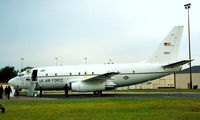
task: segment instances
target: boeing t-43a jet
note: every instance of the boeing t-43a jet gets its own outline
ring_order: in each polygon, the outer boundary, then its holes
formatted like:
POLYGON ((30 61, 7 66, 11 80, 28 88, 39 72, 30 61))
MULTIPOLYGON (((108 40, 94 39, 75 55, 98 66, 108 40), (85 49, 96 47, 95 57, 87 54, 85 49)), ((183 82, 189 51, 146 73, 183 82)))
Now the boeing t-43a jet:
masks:
POLYGON ((27 70, 21 73, 16 77, 12 78, 8 83, 14 86, 18 86, 23 89, 29 89, 28 95, 33 95, 33 91, 40 88, 42 85, 42 89, 47 90, 55 90, 64 89, 65 85, 69 85, 67 87, 73 91, 82 92, 94 92, 94 94, 101 95, 103 90, 109 90, 124 86, 132 85, 145 82, 159 78, 170 74, 179 71, 184 64, 190 62, 190 60, 177 61, 177 59, 180 43, 181 38, 183 30, 183 26, 175 26, 169 33, 153 54, 146 62, 140 63, 116 64, 106 64, 84 65, 79 65, 57 66, 43 67, 31 69, 32 70, 27 70))

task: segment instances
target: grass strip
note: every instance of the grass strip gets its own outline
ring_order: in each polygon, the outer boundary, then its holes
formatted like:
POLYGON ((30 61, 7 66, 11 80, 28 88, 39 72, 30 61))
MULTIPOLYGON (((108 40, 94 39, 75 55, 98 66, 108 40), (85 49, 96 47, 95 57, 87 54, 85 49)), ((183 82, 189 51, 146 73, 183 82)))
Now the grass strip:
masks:
POLYGON ((135 119, 138 120, 171 120, 180 119, 185 120, 190 119, 195 120, 199 119, 200 113, 200 98, 183 98, 185 97, 177 98, 166 97, 162 98, 98 98, 76 99, 55 100, 19 101, 1 101, 1 103, 6 109, 6 114, 0 113, 0 118, 3 120, 42 120, 46 119, 51 120, 61 120, 65 119, 70 120, 120 120, 124 119, 129 120, 135 119))

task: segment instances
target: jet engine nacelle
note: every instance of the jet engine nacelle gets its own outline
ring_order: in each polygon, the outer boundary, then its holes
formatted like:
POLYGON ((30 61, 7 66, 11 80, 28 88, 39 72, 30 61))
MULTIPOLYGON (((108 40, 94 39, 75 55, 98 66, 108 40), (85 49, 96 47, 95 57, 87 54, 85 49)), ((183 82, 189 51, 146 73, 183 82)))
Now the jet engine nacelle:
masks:
POLYGON ((71 86, 72 91, 76 91, 79 92, 77 91, 84 92, 99 91, 105 90, 105 84, 103 83, 87 82, 72 82, 70 88, 71 86))

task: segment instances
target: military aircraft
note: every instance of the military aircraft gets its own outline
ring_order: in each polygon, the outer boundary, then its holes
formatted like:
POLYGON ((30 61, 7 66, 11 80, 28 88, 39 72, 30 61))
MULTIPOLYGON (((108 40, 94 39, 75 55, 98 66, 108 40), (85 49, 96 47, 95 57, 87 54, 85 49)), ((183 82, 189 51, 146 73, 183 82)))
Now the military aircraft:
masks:
POLYGON ((28 95, 33 95, 33 91, 40 88, 42 86, 42 90, 57 90, 64 89, 66 84, 70 90, 80 92, 93 92, 97 95, 101 95, 103 90, 109 90, 124 86, 133 85, 145 82, 159 78, 181 70, 182 66, 191 60, 184 60, 178 61, 177 58, 181 39, 183 30, 183 26, 176 26, 172 28, 172 29, 161 43, 158 48, 149 59, 144 62, 137 63, 115 64, 94 64, 76 65, 58 66, 40 67, 29 70, 22 72, 16 77, 12 78, 8 83, 14 86, 19 86, 20 88, 29 90, 28 95))

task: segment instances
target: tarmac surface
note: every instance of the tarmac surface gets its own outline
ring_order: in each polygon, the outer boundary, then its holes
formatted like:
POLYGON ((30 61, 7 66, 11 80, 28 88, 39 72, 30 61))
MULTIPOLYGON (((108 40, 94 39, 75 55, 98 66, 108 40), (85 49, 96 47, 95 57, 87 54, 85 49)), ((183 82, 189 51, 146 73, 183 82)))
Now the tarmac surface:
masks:
MULTIPOLYGON (((200 97, 200 93, 196 92, 103 92, 102 96, 98 96, 94 95, 93 94, 88 92, 84 93, 80 93, 74 92, 73 93, 69 93, 69 96, 67 97, 64 96, 64 93, 45 93, 44 92, 43 97, 31 97, 24 95, 19 96, 18 98, 16 97, 11 97, 9 100, 14 101, 17 100, 48 100, 65 99, 76 99, 93 98, 101 98, 118 97, 200 97)), ((4 97, 1 101, 8 100, 5 96, 4 97)))

